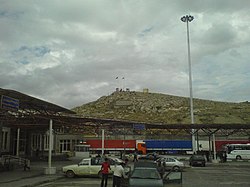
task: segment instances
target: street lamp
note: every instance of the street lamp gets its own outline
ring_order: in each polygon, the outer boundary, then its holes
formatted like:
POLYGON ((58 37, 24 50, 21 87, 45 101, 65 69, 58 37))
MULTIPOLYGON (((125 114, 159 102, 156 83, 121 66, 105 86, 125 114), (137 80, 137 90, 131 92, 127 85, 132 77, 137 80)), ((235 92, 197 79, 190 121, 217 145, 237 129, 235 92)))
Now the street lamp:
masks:
MULTIPOLYGON (((193 107, 193 100, 192 83, 192 70, 191 63, 190 48, 189 31, 189 22, 191 22, 194 18, 194 17, 190 15, 186 15, 186 16, 181 17, 181 21, 186 23, 187 25, 187 39, 188 53, 188 57, 189 73, 189 80, 190 96, 190 110, 191 120, 191 124, 194 124, 194 120, 193 107)), ((192 129, 192 141, 193 151, 195 154, 196 150, 195 137, 194 133, 194 129, 192 129)))

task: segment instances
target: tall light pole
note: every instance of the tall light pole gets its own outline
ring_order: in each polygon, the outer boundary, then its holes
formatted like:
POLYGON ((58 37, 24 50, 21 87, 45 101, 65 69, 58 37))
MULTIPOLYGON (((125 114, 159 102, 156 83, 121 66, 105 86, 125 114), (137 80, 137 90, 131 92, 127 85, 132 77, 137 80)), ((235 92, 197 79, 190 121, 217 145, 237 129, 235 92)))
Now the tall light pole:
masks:
MULTIPOLYGON (((192 69, 191 62, 190 47, 189 30, 189 22, 191 22, 194 18, 194 17, 190 15, 186 15, 181 18, 181 21, 186 23, 187 27, 187 39, 188 53, 188 57, 189 73, 189 80, 190 96, 190 110, 191 120, 191 124, 194 124, 194 120, 193 107, 193 99, 192 82, 192 69)), ((192 129, 192 140, 193 152, 196 153, 196 145, 195 140, 194 129, 192 129)))

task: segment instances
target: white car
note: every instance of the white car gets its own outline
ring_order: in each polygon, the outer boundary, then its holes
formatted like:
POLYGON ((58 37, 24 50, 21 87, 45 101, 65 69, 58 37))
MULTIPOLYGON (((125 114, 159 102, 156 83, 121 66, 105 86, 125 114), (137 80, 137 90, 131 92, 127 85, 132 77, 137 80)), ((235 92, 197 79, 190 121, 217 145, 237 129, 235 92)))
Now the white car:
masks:
MULTIPOLYGON (((82 161, 78 164, 71 165, 65 166, 62 169, 63 172, 67 177, 72 178, 75 176, 97 176, 101 177, 101 165, 104 161, 104 158, 99 157, 96 157, 92 158, 88 158, 82 159, 82 161)), ((111 168, 110 174, 111 174, 115 164, 117 163, 121 163, 124 161, 118 158, 108 158, 111 168)))
POLYGON ((181 171, 184 169, 185 165, 184 163, 174 158, 166 157, 162 157, 158 159, 154 162, 159 163, 159 162, 164 163, 165 168, 166 170, 181 171))

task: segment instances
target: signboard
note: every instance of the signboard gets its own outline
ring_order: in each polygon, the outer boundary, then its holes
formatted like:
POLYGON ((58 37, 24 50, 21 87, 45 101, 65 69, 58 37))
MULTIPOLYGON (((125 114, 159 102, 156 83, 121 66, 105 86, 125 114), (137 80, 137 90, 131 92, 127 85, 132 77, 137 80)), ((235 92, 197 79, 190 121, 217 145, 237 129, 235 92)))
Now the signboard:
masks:
POLYGON ((145 125, 143 124, 133 124, 134 131, 135 130, 145 130, 145 125))
POLYGON ((1 98, 1 108, 9 110, 13 110, 17 111, 19 108, 19 100, 17 99, 12 98, 8 96, 2 95, 1 98))

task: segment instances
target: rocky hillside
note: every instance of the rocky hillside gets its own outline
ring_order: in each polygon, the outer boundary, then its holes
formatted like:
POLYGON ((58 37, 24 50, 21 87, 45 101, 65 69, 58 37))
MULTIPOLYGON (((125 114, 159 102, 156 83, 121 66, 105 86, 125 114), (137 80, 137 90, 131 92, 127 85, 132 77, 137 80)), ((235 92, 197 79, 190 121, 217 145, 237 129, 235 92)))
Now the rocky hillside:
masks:
MULTIPOLYGON (((71 109, 84 117, 89 117, 124 120, 135 121, 139 122, 156 123, 173 124, 180 123, 185 124, 190 123, 190 113, 189 98, 175 96, 156 93, 150 93, 126 91, 122 92, 115 92, 108 96, 104 96, 93 102, 71 109)), ((250 123, 250 102, 234 103, 230 103, 196 99, 193 100, 194 106, 194 119, 196 124, 227 123, 239 123, 241 124, 250 123)))

